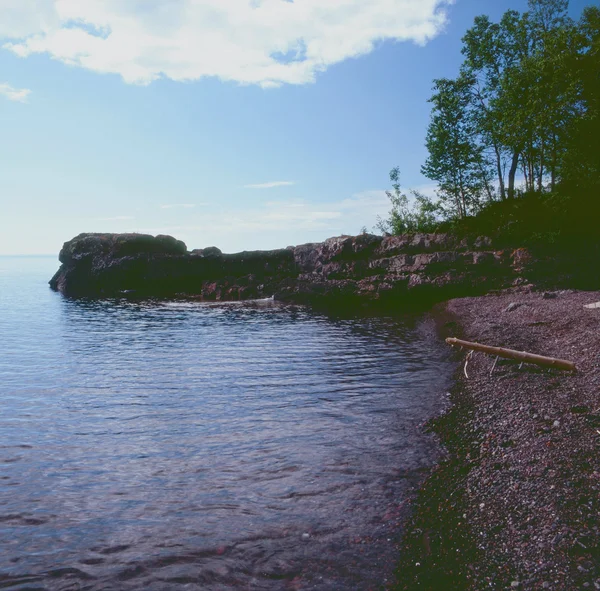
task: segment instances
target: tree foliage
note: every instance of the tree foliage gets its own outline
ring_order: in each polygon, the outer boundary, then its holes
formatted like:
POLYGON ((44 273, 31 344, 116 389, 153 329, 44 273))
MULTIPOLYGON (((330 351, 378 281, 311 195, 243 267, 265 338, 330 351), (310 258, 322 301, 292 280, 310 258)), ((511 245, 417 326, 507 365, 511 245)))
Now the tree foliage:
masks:
POLYGON ((410 191, 413 203, 403 190, 400 184, 400 169, 396 167, 390 171, 390 179, 392 183, 393 191, 385 191, 392 205, 388 219, 378 218, 376 229, 385 234, 393 235, 416 232, 434 232, 439 222, 438 218, 439 208, 433 201, 421 193, 414 190, 410 191))
POLYGON ((461 218, 480 209, 484 194, 491 200, 492 194, 490 186, 490 167, 484 153, 484 146, 476 139, 476 120, 473 116, 471 105, 468 78, 462 77, 456 80, 440 79, 434 82, 435 92, 430 101, 433 105, 432 116, 426 139, 426 146, 430 154, 422 170, 423 174, 438 183, 439 189, 440 207, 447 212, 461 218))
POLYGON ((388 226, 397 232, 413 227, 419 210, 429 212, 425 224, 439 218, 462 219, 476 214, 492 202, 515 198, 522 193, 552 196, 555 211, 558 196, 592 195, 600 186, 600 8, 591 5, 585 8, 578 22, 568 16, 568 0, 529 0, 527 12, 507 11, 497 23, 484 16, 478 16, 463 38, 462 52, 464 60, 456 79, 435 79, 431 98, 432 110, 426 140, 429 155, 422 169, 424 175, 438 184, 438 202, 417 203, 417 209, 408 207, 408 201, 392 177, 394 191, 389 193, 393 206, 388 226))

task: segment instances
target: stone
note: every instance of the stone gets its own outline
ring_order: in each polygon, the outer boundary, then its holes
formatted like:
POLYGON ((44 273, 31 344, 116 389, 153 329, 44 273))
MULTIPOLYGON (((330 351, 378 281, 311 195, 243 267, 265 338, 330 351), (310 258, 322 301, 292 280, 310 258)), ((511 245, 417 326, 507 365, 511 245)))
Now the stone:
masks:
MULTIPOLYGON (((475 295, 508 285, 515 279, 511 255, 489 250, 472 251, 467 240, 444 234, 411 234, 385 237, 368 234, 334 237, 319 243, 312 243, 270 251, 246 251, 228 255, 213 246, 188 252, 184 243, 170 236, 138 234, 81 234, 64 244, 59 257, 61 266, 50 282, 50 287, 70 297, 189 297, 212 301, 241 300, 274 297, 278 301, 305 304, 374 304, 380 306, 415 306, 421 308, 452 297, 475 295)), ((489 249, 492 241, 483 237, 475 242, 483 248, 489 249)))
POLYGON ((214 257, 219 257, 223 254, 221 250, 217 247, 211 246, 212 247, 207 247, 203 249, 195 249, 190 252, 190 256, 214 257))

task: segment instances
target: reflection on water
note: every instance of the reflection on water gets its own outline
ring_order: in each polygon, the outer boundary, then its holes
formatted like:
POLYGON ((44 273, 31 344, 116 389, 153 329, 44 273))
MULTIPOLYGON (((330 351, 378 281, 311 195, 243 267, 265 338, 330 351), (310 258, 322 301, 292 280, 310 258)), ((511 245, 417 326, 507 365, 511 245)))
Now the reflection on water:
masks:
POLYGON ((266 301, 244 304, 209 305, 185 302, 71 301, 49 291, 46 285, 55 261, 0 259, 0 540, 0 586, 12 589, 381 589, 391 577, 397 555, 398 517, 410 487, 435 456, 432 441, 420 434, 418 425, 438 408, 449 368, 437 346, 427 341, 408 323, 388 318, 336 318, 266 301))

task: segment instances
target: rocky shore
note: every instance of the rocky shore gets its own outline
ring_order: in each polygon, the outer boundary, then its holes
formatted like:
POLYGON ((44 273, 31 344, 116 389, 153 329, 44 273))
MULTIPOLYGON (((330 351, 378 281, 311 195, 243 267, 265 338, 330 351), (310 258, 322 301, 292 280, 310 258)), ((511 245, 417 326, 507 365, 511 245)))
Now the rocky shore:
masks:
POLYGON ((600 589, 600 309, 587 309, 584 305, 600 301, 600 292, 557 291, 545 292, 525 288, 472 298, 455 299, 436 307, 435 314, 442 336, 461 336, 466 339, 575 361, 577 373, 550 370, 500 359, 492 372, 494 358, 478 352, 469 359, 465 374, 466 351, 456 353, 460 366, 455 387, 449 395, 453 404, 448 412, 430 422, 429 428, 440 436, 448 455, 420 489, 406 533, 398 575, 398 589, 472 590, 497 589, 557 590, 600 589))
POLYGON ((460 365, 448 412, 430 422, 427 428, 438 434, 446 450, 445 458, 418 491, 404 540, 398 572, 398 589, 462 590, 505 589, 600 589, 600 310, 583 306, 600 300, 600 292, 556 290, 566 286, 596 289, 600 278, 598 246, 582 252, 563 252, 541 257, 521 248, 497 249, 488 238, 460 239, 449 235, 425 234, 385 237, 369 235, 337 237, 318 243, 277 250, 223 254, 217 247, 188 251, 184 243, 171 237, 134 234, 82 234, 65 243, 60 254, 61 266, 49 285, 69 297, 179 297, 213 301, 266 298, 305 304, 374 305, 400 311, 414 304, 424 308, 440 301, 432 313, 441 334, 575 361, 579 371, 572 373, 498 360, 478 352, 469 359, 467 373, 463 370, 466 352, 455 352, 460 365))
POLYGON ((470 239, 443 234, 418 234, 384 237, 367 234, 335 237, 325 241, 270 251, 248 251, 226 255, 215 247, 188 251, 184 243, 170 236, 154 236, 139 234, 81 234, 64 244, 59 256, 61 266, 50 282, 51 287, 69 297, 185 297, 211 301, 231 301, 273 297, 278 300, 306 304, 318 304, 323 302, 374 303, 380 306, 438 301, 457 296, 484 293, 490 289, 510 285, 519 280, 525 258, 522 250, 497 250, 486 237, 470 239))

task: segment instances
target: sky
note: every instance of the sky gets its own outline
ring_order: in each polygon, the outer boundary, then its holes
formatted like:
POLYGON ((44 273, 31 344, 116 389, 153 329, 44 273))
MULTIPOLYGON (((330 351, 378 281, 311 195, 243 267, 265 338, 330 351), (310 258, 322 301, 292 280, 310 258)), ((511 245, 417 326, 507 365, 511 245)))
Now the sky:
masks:
MULTIPOLYGON (((507 9, 527 10, 524 0, 0 0, 0 254, 57 254, 63 243, 81 232, 135 232, 169 234, 185 241, 189 249, 216 246, 226 252, 279 248, 372 229, 378 217, 388 212, 389 170, 399 165, 402 185, 432 194, 436 187, 419 172, 427 157, 424 141, 430 113, 432 79, 457 75, 461 62, 461 37, 480 13, 497 20, 507 9)), ((575 19, 592 0, 571 0, 571 12, 575 19)))

